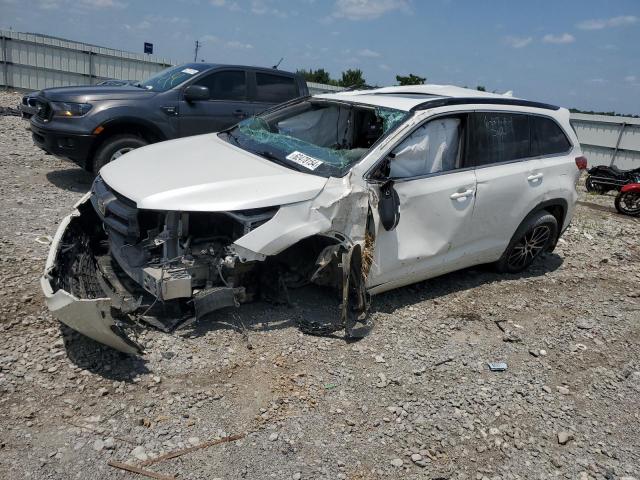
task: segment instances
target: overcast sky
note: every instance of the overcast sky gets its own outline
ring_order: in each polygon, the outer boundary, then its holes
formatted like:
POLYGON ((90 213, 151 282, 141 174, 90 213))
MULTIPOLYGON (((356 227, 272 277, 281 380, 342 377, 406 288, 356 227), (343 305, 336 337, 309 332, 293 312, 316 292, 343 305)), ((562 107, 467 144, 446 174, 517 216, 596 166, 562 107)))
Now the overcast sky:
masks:
POLYGON ((369 84, 394 85, 396 74, 414 73, 428 78, 429 82, 472 86, 481 85, 500 92, 512 90, 516 96, 579 108, 640 114, 640 0, 538 0, 534 1, 498 0, 186 0, 0 0, 0 27, 47 34, 142 53, 144 40, 154 44, 154 53, 176 62, 193 61, 194 40, 202 40, 201 58, 213 62, 271 66, 284 56, 281 69, 326 68, 336 77, 347 68, 361 68, 369 84))

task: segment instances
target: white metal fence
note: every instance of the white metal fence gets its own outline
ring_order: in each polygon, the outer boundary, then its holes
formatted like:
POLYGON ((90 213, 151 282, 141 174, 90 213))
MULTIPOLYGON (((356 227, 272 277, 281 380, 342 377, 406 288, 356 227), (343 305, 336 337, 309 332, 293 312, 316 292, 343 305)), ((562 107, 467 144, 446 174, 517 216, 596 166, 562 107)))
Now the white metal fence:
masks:
POLYGON ((128 80, 141 80, 171 65, 169 60, 151 55, 133 53, 42 35, 0 30, 0 85, 33 90, 54 87, 76 85, 91 85, 108 78, 128 80))
POLYGON ((314 95, 323 93, 327 93, 338 92, 344 90, 344 88, 338 86, 318 83, 312 82, 307 82, 308 87, 310 95, 314 95))
POLYGON ((621 169, 640 168, 640 118, 609 116, 571 113, 571 122, 576 132, 584 153, 588 160, 590 166, 595 165, 614 165, 621 169))

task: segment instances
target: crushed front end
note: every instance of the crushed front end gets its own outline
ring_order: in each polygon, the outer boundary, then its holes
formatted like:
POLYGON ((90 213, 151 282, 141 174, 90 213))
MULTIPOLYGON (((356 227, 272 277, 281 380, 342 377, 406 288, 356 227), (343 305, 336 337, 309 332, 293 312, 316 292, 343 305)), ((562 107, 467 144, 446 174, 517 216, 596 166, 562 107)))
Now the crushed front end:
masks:
MULTIPOLYGON (((216 310, 261 298, 281 302, 287 302, 289 290, 310 283, 334 288, 342 299, 340 318, 350 317, 346 305, 356 302, 360 311, 365 309, 364 281, 349 279, 349 267, 354 250, 344 236, 320 232, 291 242, 275 254, 262 255, 235 243, 238 239, 248 238, 277 215, 280 207, 224 212, 189 212, 142 210, 132 201, 120 195, 98 177, 95 181, 91 192, 76 205, 76 211, 64 219, 55 236, 42 280, 42 286, 48 306, 58 319, 78 332, 126 353, 143 353, 143 347, 135 338, 141 327, 149 325, 165 331, 171 331, 183 324, 203 317, 216 310)), ((281 229, 276 221, 277 238, 287 238, 286 228, 281 229)), ((300 218, 299 225, 308 224, 307 219, 300 218)), ((296 233, 302 229, 295 225, 290 229, 296 233)), ((320 230, 321 223, 316 221, 316 230, 320 230)), ((335 321, 343 327, 345 321, 335 321)))

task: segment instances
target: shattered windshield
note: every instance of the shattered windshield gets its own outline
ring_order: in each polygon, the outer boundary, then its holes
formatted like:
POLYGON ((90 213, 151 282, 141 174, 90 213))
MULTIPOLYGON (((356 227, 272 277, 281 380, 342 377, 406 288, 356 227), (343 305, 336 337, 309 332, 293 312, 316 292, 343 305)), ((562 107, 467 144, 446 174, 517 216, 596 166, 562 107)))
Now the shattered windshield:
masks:
POLYGON ((163 70, 150 78, 138 84, 141 87, 150 90, 161 92, 166 91, 184 82, 190 78, 204 70, 204 66, 196 64, 187 64, 176 67, 173 67, 163 70))
POLYGON ((308 99, 283 108, 244 120, 233 128, 221 134, 222 138, 247 150, 293 169, 326 177, 343 175, 364 156, 377 140, 396 127, 408 117, 408 112, 392 109, 356 104, 315 99, 308 99))

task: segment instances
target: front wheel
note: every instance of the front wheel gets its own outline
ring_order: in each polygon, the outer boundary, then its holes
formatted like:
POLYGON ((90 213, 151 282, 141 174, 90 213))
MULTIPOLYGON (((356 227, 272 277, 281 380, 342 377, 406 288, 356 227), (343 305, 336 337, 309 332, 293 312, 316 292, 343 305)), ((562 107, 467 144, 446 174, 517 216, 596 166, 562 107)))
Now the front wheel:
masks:
POLYGON ((640 192, 635 192, 629 191, 620 193, 616 196, 615 203, 615 207, 619 213, 627 215, 636 216, 640 215, 640 192))
POLYGON ((131 135, 116 135, 104 141, 96 153, 93 163, 93 172, 96 176, 101 168, 108 163, 137 148, 148 145, 148 142, 139 136, 131 135))
POLYGON ((544 252, 549 250, 556 240, 558 236, 558 223, 555 217, 546 211, 540 211, 532 215, 522 223, 512 238, 507 248, 496 265, 498 271, 505 273, 517 273, 523 271, 528 267, 544 252))

